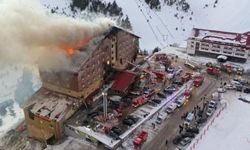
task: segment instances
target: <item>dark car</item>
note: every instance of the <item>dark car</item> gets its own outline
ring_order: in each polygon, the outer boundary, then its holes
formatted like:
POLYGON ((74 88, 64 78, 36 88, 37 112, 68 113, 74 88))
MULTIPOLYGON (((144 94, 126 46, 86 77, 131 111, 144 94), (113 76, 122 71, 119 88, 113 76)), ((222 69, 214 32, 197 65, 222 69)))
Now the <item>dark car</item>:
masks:
POLYGON ((171 94, 177 90, 175 89, 177 88, 173 87, 170 86, 166 88, 162 91, 167 94, 171 94))
POLYGON ((158 104, 152 101, 148 101, 148 104, 151 106, 156 107, 157 105, 158 104))
POLYGON ((173 142, 173 144, 177 145, 183 140, 182 136, 179 135, 175 137, 172 142, 173 142))
POLYGON ((183 82, 179 80, 174 80, 176 81, 171 82, 176 85, 181 86, 183 85, 183 82))
POLYGON ((126 118, 123 120, 123 124, 130 126, 132 126, 134 123, 134 121, 130 119, 126 118))
POLYGON ((161 98, 166 98, 167 96, 163 93, 157 93, 157 95, 161 98))
POLYGON ((197 120, 198 125, 199 124, 202 124, 206 122, 207 120, 207 118, 201 118, 197 120))
POLYGON ((111 130, 108 135, 114 139, 115 140, 119 140, 119 136, 113 131, 111 130))
POLYGON ((189 138, 194 138, 195 136, 196 135, 192 132, 186 132, 182 134, 181 133, 182 138, 191 137, 189 138))
POLYGON ((161 102, 161 100, 157 99, 153 99, 152 101, 158 104, 162 103, 161 102))
POLYGON ((135 123, 140 119, 138 117, 134 117, 134 116, 129 115, 125 118, 130 119, 135 123))
POLYGON ((93 118, 99 115, 99 113, 97 112, 92 112, 88 114, 88 117, 93 118))
POLYGON ((114 127, 110 130, 113 131, 115 133, 119 136, 124 132, 119 128, 118 127, 114 127))
POLYGON ((250 88, 245 88, 243 92, 246 93, 250 93, 250 88))
POLYGON ((164 91, 163 92, 167 94, 171 94, 176 91, 172 89, 164 89, 164 91))
POLYGON ((187 132, 198 134, 199 132, 199 128, 187 128, 186 131, 187 132))
POLYGON ((236 91, 238 91, 242 92, 243 86, 236 86, 236 91))

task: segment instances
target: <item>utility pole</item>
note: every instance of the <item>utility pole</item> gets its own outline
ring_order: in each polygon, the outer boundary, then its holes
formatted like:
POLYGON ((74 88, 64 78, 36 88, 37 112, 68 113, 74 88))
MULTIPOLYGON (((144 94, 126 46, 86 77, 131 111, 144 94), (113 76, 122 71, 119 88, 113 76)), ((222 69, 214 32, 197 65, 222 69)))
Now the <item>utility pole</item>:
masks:
POLYGON ((108 119, 107 118, 107 108, 108 110, 107 106, 108 108, 107 104, 108 106, 107 99, 107 93, 103 92, 102 94, 103 98, 103 106, 104 120, 108 119))

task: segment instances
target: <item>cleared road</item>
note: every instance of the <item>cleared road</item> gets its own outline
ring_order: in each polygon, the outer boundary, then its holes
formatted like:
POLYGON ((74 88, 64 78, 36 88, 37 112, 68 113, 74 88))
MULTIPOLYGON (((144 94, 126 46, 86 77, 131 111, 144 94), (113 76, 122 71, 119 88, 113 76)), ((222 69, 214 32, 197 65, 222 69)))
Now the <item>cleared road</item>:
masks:
POLYGON ((192 111, 194 107, 201 103, 201 98, 205 96, 205 95, 210 96, 215 89, 216 84, 218 83, 215 78, 214 78, 210 76, 206 76, 206 77, 203 84, 198 88, 194 89, 193 94, 189 102, 184 106, 179 109, 167 120, 167 124, 162 128, 154 138, 153 140, 148 142, 143 145, 142 149, 145 150, 153 150, 151 149, 158 150, 174 150, 176 146, 172 144, 172 141, 174 137, 178 134, 179 130, 179 125, 184 121, 180 118, 184 113, 192 111), (165 143, 168 138, 168 145, 167 147, 165 143))

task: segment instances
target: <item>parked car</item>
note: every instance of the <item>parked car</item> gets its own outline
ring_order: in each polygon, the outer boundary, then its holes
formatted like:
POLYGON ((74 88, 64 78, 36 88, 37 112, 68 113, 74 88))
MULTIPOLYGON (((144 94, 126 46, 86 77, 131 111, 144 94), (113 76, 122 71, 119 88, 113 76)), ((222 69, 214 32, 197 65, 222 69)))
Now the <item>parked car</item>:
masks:
POLYGON ((166 93, 160 93, 162 92, 156 94, 161 98, 165 98, 168 97, 164 94, 166 93))
POLYGON ((189 137, 190 138, 194 138, 195 136, 195 134, 191 132, 186 132, 180 135, 184 138, 189 137))
POLYGON ((151 106, 156 107, 157 105, 158 104, 152 101, 148 101, 148 104, 151 106))
POLYGON ((206 122, 207 120, 207 118, 199 118, 197 121, 198 124, 202 124, 206 122))
POLYGON ((134 123, 134 121, 130 119, 126 118, 123 120, 123 124, 130 126, 132 126, 134 123))
POLYGON ((207 116, 210 116, 214 113, 214 109, 212 108, 208 108, 208 109, 206 113, 207 116))
POLYGON ((183 97, 179 97, 179 99, 175 102, 177 105, 177 107, 181 107, 186 101, 186 99, 183 95, 183 97))
POLYGON ((242 84, 241 86, 236 86, 236 91, 238 91, 242 92, 243 88, 242 84))
POLYGON ((208 107, 211 108, 212 108, 216 109, 217 107, 217 102, 216 102, 212 100, 209 102, 209 103, 208 107))
POLYGON ((173 144, 177 145, 184 139, 179 135, 175 137, 172 142, 173 142, 173 144))
POLYGON ((246 93, 250 93, 250 88, 245 88, 243 92, 246 93))
POLYGON ((197 134, 199 133, 199 128, 193 128, 195 127, 190 128, 190 127, 186 129, 186 132, 189 132, 197 134))
POLYGON ((152 101, 158 104, 162 103, 161 102, 161 100, 157 99, 153 99, 152 101))
POLYGON ((175 92, 176 90, 176 88, 172 87, 168 87, 164 89, 163 92, 167 94, 171 94, 175 92))
POLYGON ((177 72, 176 70, 175 75, 180 75, 183 71, 182 67, 180 66, 179 65, 177 72))
POLYGON ((184 83, 180 80, 176 80, 171 83, 179 86, 182 86, 183 84, 184 83))
POLYGON ((118 127, 114 127, 110 130, 113 131, 115 133, 119 136, 124 132, 119 128, 118 127))
POLYGON ((225 93, 226 91, 226 89, 221 87, 216 90, 220 93, 225 93))
POLYGON ((111 130, 108 135, 114 139, 115 140, 119 140, 119 136, 113 131, 111 130))
POLYGON ((167 119, 168 114, 166 113, 160 113, 157 117, 156 123, 159 124, 163 123, 161 122, 164 121, 167 119))
POLYGON ((171 103, 166 109, 165 111, 170 114, 171 112, 172 114, 177 107, 177 104, 175 103, 171 103))
POLYGON ((194 114, 192 113, 188 113, 187 117, 185 119, 184 123, 185 125, 189 125, 193 120, 194 118, 194 114))
POLYGON ((135 124, 139 119, 139 117, 135 117, 131 115, 128 115, 126 118, 131 119, 135 124))
POLYGON ((185 146, 190 143, 191 143, 192 139, 189 137, 187 137, 183 139, 180 143, 181 146, 185 146))
POLYGON ((228 90, 236 90, 236 86, 235 86, 231 84, 228 84, 224 87, 228 90))

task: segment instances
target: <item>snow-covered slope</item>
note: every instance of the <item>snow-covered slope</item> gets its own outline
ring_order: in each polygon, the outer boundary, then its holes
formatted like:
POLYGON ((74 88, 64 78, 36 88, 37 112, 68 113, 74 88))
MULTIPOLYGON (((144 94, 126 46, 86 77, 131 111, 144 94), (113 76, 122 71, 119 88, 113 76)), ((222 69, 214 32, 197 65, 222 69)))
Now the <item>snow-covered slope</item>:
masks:
POLYGON ((0 64, 0 69, 1 67, 0 74, 0 121, 0 137, 6 132, 14 125, 24 118, 23 112, 20 106, 25 98, 30 95, 39 88, 41 84, 39 80, 38 75, 35 69, 29 66, 17 65, 8 65, 0 64), (32 90, 27 90, 27 89, 31 89, 32 90))
MULTIPOLYGON (((218 3, 215 8, 213 7, 215 0, 186 0, 190 5, 190 10, 186 13, 182 11, 176 11, 176 5, 168 6, 163 3, 164 0, 161 0, 161 11, 157 11, 149 9, 148 5, 145 4, 144 0, 116 0, 117 4, 123 9, 124 14, 129 16, 131 22, 135 33, 141 36, 141 49, 151 49, 157 46, 164 47, 172 43, 176 43, 181 44, 190 34, 191 29, 194 27, 216 29, 230 31, 241 32, 250 31, 250 21, 248 18, 248 14, 250 13, 250 9, 247 8, 250 4, 249 0, 234 1, 236 0, 218 0, 218 3), (178 19, 174 16, 178 13, 178 19)), ((66 12, 70 13, 69 5, 71 0, 40 0, 44 5, 62 8, 66 8, 66 12)), ((115 0, 104 0, 102 1, 111 2, 115 0)))
POLYGON ((250 20, 246 18, 248 18, 248 14, 250 13, 250 9, 247 8, 250 4, 249 0, 234 1, 236 0, 219 0, 215 9, 213 6, 215 0, 186 0, 190 5, 190 11, 187 13, 181 12, 176 10, 176 6, 172 7, 163 5, 160 12, 155 12, 149 9, 143 1, 144 0, 117 0, 118 5, 122 7, 125 13, 128 14, 134 28, 135 32, 139 34, 142 37, 141 42, 141 48, 151 48, 159 44, 159 43, 154 36, 149 26, 142 13, 143 12, 151 24, 153 29, 157 36, 160 42, 165 46, 170 43, 174 42, 181 43, 189 36, 190 32, 193 27, 206 28, 217 29, 222 30, 242 32, 249 31, 250 29, 250 20), (183 19, 177 19, 174 14, 178 13, 179 18, 184 17, 183 19), (202 8, 207 4, 208 4, 208 8, 202 8), (192 20, 188 19, 192 16, 192 20), (178 30, 175 30, 177 26, 178 30), (140 9, 143 11, 141 13, 140 9), (190 13, 193 12, 193 15, 190 13), (140 6, 139 10, 138 6, 140 6), (168 29, 170 32, 169 34, 168 29))

